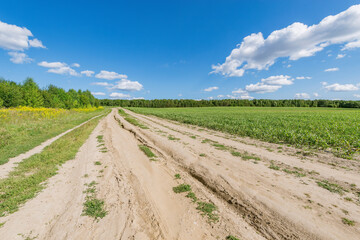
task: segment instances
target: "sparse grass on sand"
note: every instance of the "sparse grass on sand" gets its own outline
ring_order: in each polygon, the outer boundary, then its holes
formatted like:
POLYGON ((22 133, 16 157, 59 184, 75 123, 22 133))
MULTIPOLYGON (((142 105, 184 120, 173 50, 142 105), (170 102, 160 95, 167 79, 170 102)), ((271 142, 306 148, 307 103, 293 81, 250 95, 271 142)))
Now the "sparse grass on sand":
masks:
POLYGON ((120 115, 124 117, 125 120, 133 125, 137 126, 143 129, 148 129, 148 127, 143 124, 139 122, 138 121, 138 120, 134 118, 125 112, 124 110, 120 109, 118 110, 120 111, 118 111, 120 115))

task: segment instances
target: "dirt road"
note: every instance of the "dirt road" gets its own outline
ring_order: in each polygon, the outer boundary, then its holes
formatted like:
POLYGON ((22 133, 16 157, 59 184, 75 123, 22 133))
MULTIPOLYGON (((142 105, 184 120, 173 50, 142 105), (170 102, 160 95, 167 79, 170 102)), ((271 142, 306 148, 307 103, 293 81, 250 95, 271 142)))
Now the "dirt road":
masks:
POLYGON ((101 121, 74 159, 64 164, 58 174, 48 181, 47 188, 13 214, 0 218, 0 222, 6 222, 0 229, 1 239, 23 239, 37 237, 37 239, 185 239, 225 239, 229 234, 241 239, 360 239, 360 209, 357 194, 360 181, 360 165, 356 162, 349 164, 348 160, 338 159, 326 154, 320 154, 316 156, 299 156, 290 148, 285 148, 280 152, 277 145, 248 140, 152 117, 139 115, 126 111, 148 127, 144 129, 131 125, 114 110, 101 121), (97 181, 98 197, 104 200, 107 215, 98 221, 82 214, 86 185, 92 181, 97 181), (217 208, 218 221, 212 222, 197 209, 198 205, 186 197, 186 193, 174 193, 173 187, 184 183, 189 184, 199 201, 214 204, 217 208), (341 187, 341 194, 320 187, 318 182, 327 182, 341 187), (139 144, 148 146, 157 156, 154 162, 139 149, 139 144), (103 135, 107 152, 103 152, 99 149, 97 139, 98 135, 103 135), (344 218, 355 221, 355 225, 351 226, 344 223, 344 218), (175 179, 174 174, 180 174, 180 179, 175 179), (102 165, 94 165, 97 160, 102 165))

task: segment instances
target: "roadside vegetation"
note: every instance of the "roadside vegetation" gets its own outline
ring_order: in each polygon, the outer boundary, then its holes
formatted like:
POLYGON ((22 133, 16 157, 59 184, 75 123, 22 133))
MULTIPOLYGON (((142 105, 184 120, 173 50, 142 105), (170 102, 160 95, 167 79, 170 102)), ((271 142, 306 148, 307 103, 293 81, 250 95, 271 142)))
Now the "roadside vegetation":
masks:
POLYGON ((4 179, 0 179, 0 217, 17 211, 20 205, 25 203, 27 200, 32 198, 45 187, 45 181, 56 174, 60 166, 67 161, 75 158, 75 155, 99 122, 100 118, 95 118, 82 126, 67 134, 57 140, 47 147, 40 153, 32 156, 20 162, 14 170, 9 173, 9 177, 4 179))
POLYGON ((86 121, 95 116, 106 113, 110 110, 101 107, 97 108, 74 109, 70 110, 49 108, 16 107, 17 108, 0 109, 0 165, 8 162, 8 159, 14 157, 31 149, 39 145, 46 140, 56 136, 61 133, 86 121))
MULTIPOLYGON (((303 148, 324 150, 333 152, 337 156, 350 159, 360 150, 360 143, 358 140, 360 136, 359 126, 360 122, 360 111, 356 109, 305 108, 276 108, 258 107, 254 108, 244 107, 210 107, 206 108, 128 108, 137 113, 152 115, 178 121, 183 123, 192 124, 207 128, 241 136, 249 137, 269 142, 283 144, 290 144, 296 147, 303 148)), ((222 146, 215 146, 221 149, 222 146)))

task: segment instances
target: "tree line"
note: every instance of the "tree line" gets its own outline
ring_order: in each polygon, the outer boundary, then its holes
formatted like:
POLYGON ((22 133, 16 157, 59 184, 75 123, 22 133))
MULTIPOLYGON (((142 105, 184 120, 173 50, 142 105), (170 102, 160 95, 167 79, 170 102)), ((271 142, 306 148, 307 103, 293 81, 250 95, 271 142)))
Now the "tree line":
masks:
POLYGON ((8 108, 11 107, 24 106, 35 107, 58 108, 70 109, 75 108, 97 107, 100 105, 98 100, 92 95, 90 91, 84 91, 71 89, 68 91, 50 84, 46 89, 40 89, 39 87, 32 78, 27 78, 23 83, 19 84, 15 82, 2 79, 0 79, 0 107, 4 107, 8 108))
POLYGON ((207 107, 228 106, 271 107, 320 107, 343 108, 360 108, 360 101, 329 100, 304 100, 298 99, 278 100, 260 99, 246 100, 234 99, 212 100, 171 99, 140 100, 122 100, 100 99, 100 105, 105 106, 137 107, 165 108, 175 107, 207 107))

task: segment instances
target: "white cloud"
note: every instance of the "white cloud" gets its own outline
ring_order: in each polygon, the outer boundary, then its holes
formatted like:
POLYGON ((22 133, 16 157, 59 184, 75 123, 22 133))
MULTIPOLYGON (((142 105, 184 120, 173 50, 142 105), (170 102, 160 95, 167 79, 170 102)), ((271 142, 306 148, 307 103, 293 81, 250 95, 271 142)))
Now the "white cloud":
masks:
POLYGON ((48 72, 58 74, 64 75, 67 74, 73 76, 79 76, 79 74, 73 69, 67 66, 66 67, 56 68, 52 68, 48 70, 48 72))
POLYGON ((213 87, 211 87, 204 89, 204 91, 209 92, 220 89, 216 86, 213 87))
POLYGON ((347 55, 345 54, 338 54, 336 58, 336 59, 340 59, 345 57, 347 55))
POLYGON ((105 96, 106 94, 102 92, 91 92, 92 95, 97 96, 105 96))
POLYGON ((346 44, 342 50, 350 50, 356 48, 360 48, 360 40, 352 42, 346 44))
POLYGON ((325 86, 329 83, 322 81, 324 82, 320 82, 322 86, 325 86))
POLYGON ((315 92, 313 94, 314 97, 319 97, 319 94, 315 92))
POLYGON ((180 94, 177 95, 180 97, 184 96, 180 93, 180 94))
POLYGON ((142 97, 135 97, 131 98, 131 100, 144 100, 146 98, 142 97))
POLYGON ((311 77, 300 76, 295 78, 298 80, 311 79, 313 78, 311 77))
POLYGON ((0 21, 0 48, 2 48, 8 50, 23 51, 31 47, 37 47, 44 48, 44 47, 40 40, 36 39, 29 40, 29 37, 33 37, 33 35, 30 30, 24 27, 19 27, 15 25, 11 25, 0 21))
POLYGON ((219 73, 223 75, 241 77, 247 69, 252 69, 263 70, 268 68, 273 65, 278 58, 287 57, 291 60, 296 60, 301 58, 313 56, 317 52, 321 51, 326 47, 333 44, 346 44, 344 49, 360 47, 360 5, 354 5, 345 11, 333 16, 331 15, 325 18, 318 24, 308 26, 302 23, 296 22, 285 28, 273 31, 265 40, 261 32, 252 34, 244 38, 241 44, 236 47, 226 59, 224 63, 212 66, 213 71, 210 73, 219 73))
POLYGON ((240 88, 239 89, 232 91, 232 94, 234 95, 227 95, 227 97, 234 99, 252 99, 254 98, 249 95, 249 92, 246 91, 240 88))
POLYGON ((95 85, 99 86, 110 87, 114 85, 112 84, 110 84, 106 82, 95 82, 91 83, 91 85, 95 85))
POLYGON ((116 82, 116 84, 111 88, 114 90, 134 91, 139 91, 143 89, 143 85, 141 84, 137 81, 131 81, 127 79, 123 79, 120 81, 116 82))
POLYGON ((279 75, 277 76, 271 76, 267 78, 261 80, 261 82, 265 84, 266 85, 292 85, 293 83, 293 79, 290 78, 292 77, 285 75, 279 75))
POLYGON ((215 97, 209 97, 206 99, 211 100, 215 99, 213 98, 215 97))
POLYGON ((11 56, 10 61, 16 64, 29 63, 34 60, 30 58, 24 53, 14 52, 12 52, 7 53, 11 56))
POLYGON ((59 68, 64 67, 68 64, 64 63, 58 62, 49 62, 43 61, 39 63, 38 64, 38 65, 43 67, 50 68, 59 68))
POLYGON ((43 46, 42 42, 39 40, 35 38, 36 39, 29 40, 29 44, 31 47, 40 48, 45 48, 45 46, 43 46))
POLYGON ((130 95, 121 93, 114 92, 109 95, 111 97, 109 98, 115 99, 119 99, 130 98, 130 95))
POLYGON ((354 94, 353 96, 357 98, 360 98, 360 94, 354 94))
POLYGON ((310 95, 307 93, 296 93, 294 97, 296 99, 310 99, 310 95))
POLYGON ((339 68, 331 68, 323 70, 326 72, 330 72, 339 71, 339 68))
POLYGON ((119 74, 115 72, 112 72, 103 70, 101 71, 99 72, 101 73, 96 74, 95 77, 101 79, 113 80, 118 79, 126 79, 127 77, 127 75, 123 74, 119 74))
POLYGON ((59 62, 49 62, 43 61, 39 63, 38 64, 38 65, 49 69, 47 72, 58 74, 63 74, 61 75, 67 74, 73 76, 80 76, 80 74, 70 67, 65 63, 59 62))
POLYGON ((246 91, 250 92, 263 93, 275 92, 276 91, 282 87, 281 85, 269 85, 261 83, 255 83, 257 84, 252 84, 248 85, 245 87, 246 91))
POLYGON ((217 98, 223 98, 225 96, 223 95, 218 95, 217 98))
POLYGON ((80 67, 80 64, 78 63, 74 63, 73 62, 72 67, 78 67, 76 68, 80 67))
POLYGON ((86 71, 81 71, 82 76, 83 75, 86 75, 88 77, 92 77, 94 73, 94 71, 88 70, 84 70, 86 71))
POLYGON ((359 87, 352 84, 343 84, 334 83, 336 84, 329 85, 325 84, 324 87, 326 90, 336 92, 340 92, 355 91, 359 90, 359 87))

